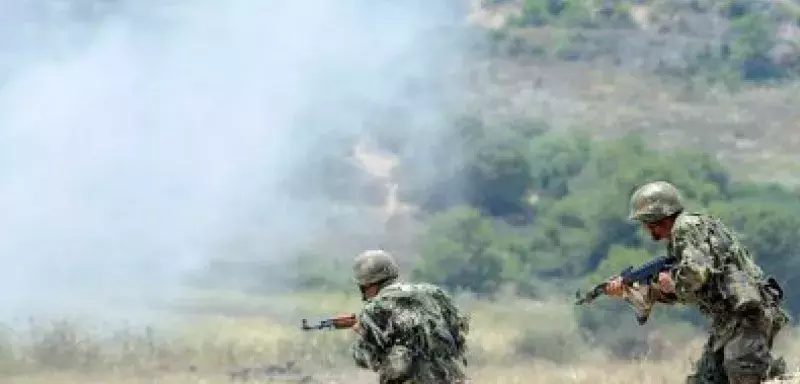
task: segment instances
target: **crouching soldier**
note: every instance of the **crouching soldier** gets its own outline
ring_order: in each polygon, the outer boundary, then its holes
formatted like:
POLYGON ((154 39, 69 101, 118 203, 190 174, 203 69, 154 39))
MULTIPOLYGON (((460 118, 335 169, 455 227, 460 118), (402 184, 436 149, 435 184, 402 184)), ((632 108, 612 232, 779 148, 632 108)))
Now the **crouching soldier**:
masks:
POLYGON ((352 349, 355 362, 359 367, 373 370, 379 374, 379 384, 461 384, 466 382, 466 338, 468 320, 454 304, 452 300, 441 288, 428 284, 403 282, 399 280, 397 263, 389 253, 381 250, 367 250, 356 257, 354 268, 355 281, 360 289, 364 303, 363 309, 357 316, 357 323, 353 328, 359 336, 352 349))

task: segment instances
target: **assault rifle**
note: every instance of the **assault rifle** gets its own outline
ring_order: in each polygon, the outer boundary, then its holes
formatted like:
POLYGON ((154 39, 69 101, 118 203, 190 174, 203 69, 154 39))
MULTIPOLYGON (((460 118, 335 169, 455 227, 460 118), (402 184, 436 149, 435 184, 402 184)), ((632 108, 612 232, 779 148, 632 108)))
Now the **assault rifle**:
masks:
MULTIPOLYGON (((646 323, 655 302, 672 302, 675 298, 666 296, 656 289, 652 289, 649 285, 655 281, 659 273, 668 270, 678 261, 672 257, 662 256, 649 261, 637 268, 630 266, 621 271, 619 275, 622 279, 624 290, 623 299, 633 306, 636 312, 637 322, 641 325, 646 323)), ((576 292, 576 305, 590 303, 605 293, 609 280, 597 285, 585 294, 581 294, 580 290, 576 292)))
POLYGON ((339 316, 325 319, 309 324, 308 319, 302 319, 301 329, 305 331, 329 329, 329 330, 336 329, 345 329, 353 327, 356 323, 356 314, 344 314, 339 316))

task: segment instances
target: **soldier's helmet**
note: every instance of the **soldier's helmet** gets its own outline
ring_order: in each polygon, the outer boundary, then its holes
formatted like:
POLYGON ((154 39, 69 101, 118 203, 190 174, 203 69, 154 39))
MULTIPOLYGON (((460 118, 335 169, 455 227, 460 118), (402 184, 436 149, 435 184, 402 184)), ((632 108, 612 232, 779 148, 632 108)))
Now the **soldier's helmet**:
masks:
POLYGON ((353 270, 354 274, 354 279, 358 285, 365 286, 383 281, 389 279, 397 278, 399 274, 399 269, 393 257, 390 253, 383 250, 368 250, 359 254, 355 259, 353 270))
POLYGON ((683 198, 679 190, 673 184, 663 181, 655 181, 646 184, 635 190, 630 199, 630 210, 629 219, 647 223, 656 222, 672 215, 684 209, 683 202, 683 198))

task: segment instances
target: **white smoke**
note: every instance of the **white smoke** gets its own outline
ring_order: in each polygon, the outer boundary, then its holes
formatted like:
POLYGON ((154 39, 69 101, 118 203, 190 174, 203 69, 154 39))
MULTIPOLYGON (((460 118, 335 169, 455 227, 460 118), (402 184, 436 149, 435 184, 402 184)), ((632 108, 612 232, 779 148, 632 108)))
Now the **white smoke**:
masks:
POLYGON ((449 2, 338 0, 246 1, 242 0, 155 2, 117 1, 112 13, 87 21, 51 7, 30 8, 21 1, 4 3, 0 42, 0 153, 0 301, 7 314, 20 314, 47 307, 142 299, 173 294, 185 272, 202 266, 233 231, 260 223, 266 237, 295 238, 314 228, 318 206, 304 206, 280 189, 302 159, 312 155, 314 141, 326 134, 358 133, 370 106, 410 102, 398 98, 407 83, 433 74, 446 50, 425 48, 438 29, 459 19, 449 2), (330 118, 329 124, 300 124, 316 113, 330 118))

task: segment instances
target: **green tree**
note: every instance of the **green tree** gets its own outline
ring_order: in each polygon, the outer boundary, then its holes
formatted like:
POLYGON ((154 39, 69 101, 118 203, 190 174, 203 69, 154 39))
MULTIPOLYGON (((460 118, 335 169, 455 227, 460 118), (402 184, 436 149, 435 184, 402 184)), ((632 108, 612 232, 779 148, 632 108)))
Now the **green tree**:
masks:
POLYGON ((584 135, 567 135, 556 133, 548 133, 531 142, 528 155, 532 180, 532 186, 539 195, 557 198, 561 198, 569 194, 568 182, 574 177, 579 174, 589 159, 592 146, 590 139, 584 135))
POLYGON ((489 140, 482 143, 467 161, 466 172, 466 177, 468 181, 467 198, 470 204, 481 208, 491 215, 500 216, 522 212, 526 209, 524 199, 532 181, 530 165, 526 158, 525 143, 506 138, 498 140, 489 140))
POLYGON ((763 12, 750 12, 733 20, 731 24, 731 31, 734 36, 730 46, 730 54, 732 62, 740 69, 741 77, 746 80, 763 80, 785 76, 785 71, 772 60, 769 55, 776 43, 774 24, 769 20, 767 14, 763 12))
POLYGON ((461 116, 454 119, 441 137, 435 140, 431 146, 422 150, 422 155, 415 153, 415 158, 423 160, 404 162, 400 184, 404 186, 403 197, 409 197, 429 212, 438 212, 460 204, 468 204, 492 216, 527 215, 529 210, 526 198, 533 182, 533 175, 529 158, 529 143, 534 140, 546 129, 539 121, 512 122, 504 125, 487 126, 483 120, 468 116, 461 116))
POLYGON ((483 217, 477 209, 466 207, 457 207, 437 215, 431 221, 421 243, 421 261, 412 269, 412 277, 444 286, 456 290, 466 290, 483 294, 494 293, 502 281, 502 269, 507 255, 490 219, 483 217))
POLYGON ((550 4, 551 0, 525 0, 523 4, 523 14, 522 23, 523 25, 540 26, 547 24, 552 19, 552 15, 550 12, 550 4))

